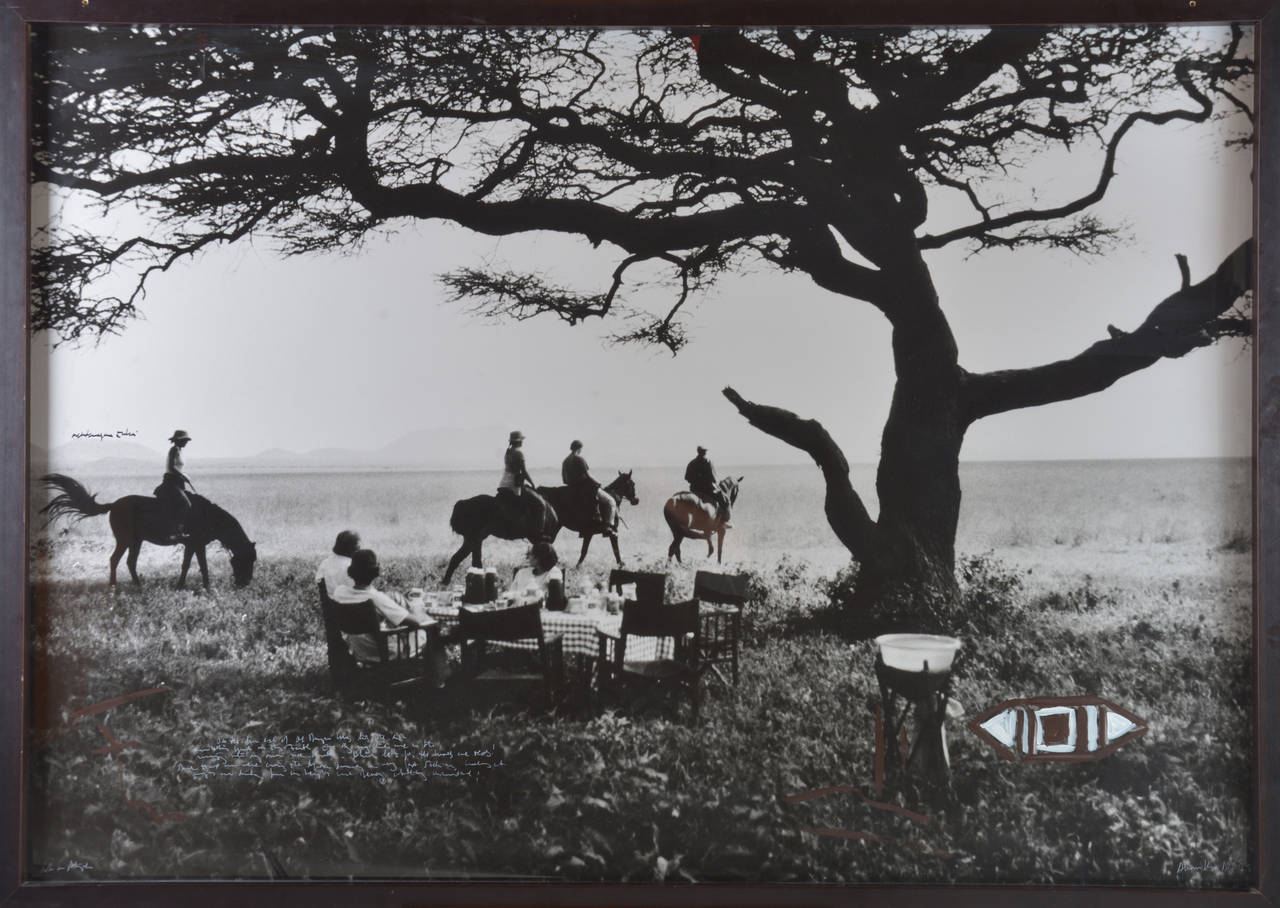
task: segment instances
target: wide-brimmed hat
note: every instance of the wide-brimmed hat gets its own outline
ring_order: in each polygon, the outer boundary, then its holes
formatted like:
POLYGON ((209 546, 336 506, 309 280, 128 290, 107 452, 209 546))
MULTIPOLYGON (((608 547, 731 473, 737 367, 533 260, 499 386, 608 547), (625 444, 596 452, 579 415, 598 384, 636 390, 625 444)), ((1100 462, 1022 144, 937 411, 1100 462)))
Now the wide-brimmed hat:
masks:
POLYGON ((510 432, 509 439, 509 443, 513 444, 519 441, 524 441, 524 434, 518 430, 510 432))
POLYGON ((184 430, 179 429, 175 431, 173 436, 168 440, 175 443, 181 441, 191 441, 191 436, 184 430))
POLYGON ((366 580, 371 580, 381 574, 376 554, 373 550, 362 549, 355 552, 351 557, 351 563, 348 568, 348 573, 355 581, 366 580))
POLYGON ((707 454, 707 448, 703 446, 699 445, 697 448, 697 454, 707 454))

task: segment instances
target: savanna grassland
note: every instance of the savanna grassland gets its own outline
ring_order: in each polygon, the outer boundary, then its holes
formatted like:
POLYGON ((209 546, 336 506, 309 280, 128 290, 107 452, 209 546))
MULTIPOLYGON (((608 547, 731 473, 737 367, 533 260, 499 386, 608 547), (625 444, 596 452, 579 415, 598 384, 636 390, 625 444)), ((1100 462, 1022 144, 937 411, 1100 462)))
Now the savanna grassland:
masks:
MULTIPOLYGON (((1228 461, 968 466, 960 539, 962 598, 948 617, 963 643, 952 688, 967 717, 950 723, 951 791, 936 795, 904 785, 883 799, 929 816, 926 823, 873 807, 851 792, 794 803, 787 796, 825 786, 852 785, 872 793, 874 651, 842 610, 853 571, 819 521, 821 491, 804 469, 747 470, 724 568, 752 573, 741 684, 733 692, 709 684, 701 720, 572 699, 555 715, 477 705, 450 690, 395 702, 339 700, 330 688, 311 574, 338 529, 353 525, 383 560, 383 589, 435 584, 456 541, 446 526, 450 501, 479 491, 477 474, 215 475, 200 480, 201 491, 241 518, 261 556, 250 587, 232 587, 225 552, 212 553, 212 588, 176 591, 177 550, 143 553, 144 585, 105 586, 109 536, 104 518, 39 531, 32 543, 36 630, 30 830, 34 873, 52 880, 152 877, 543 877, 592 880, 943 881, 1119 882, 1177 887, 1246 885, 1250 872, 1251 554, 1248 463, 1228 461), (474 775, 422 779, 198 777, 189 770, 199 749, 223 741, 376 736, 428 743, 438 752, 492 755, 474 775), (1097 693, 1146 718, 1149 733, 1098 763, 1017 765, 1003 761, 963 726, 966 719, 1007 697, 1097 693), (157 687, 166 688, 96 716, 74 716, 94 703, 157 687), (806 829, 850 829, 879 838, 836 838, 806 829), (137 746, 103 754, 108 734, 137 746)), ((623 551, 631 567, 665 569, 660 500, 678 485, 672 471, 636 471, 642 505, 624 509, 623 551)), ((686 542, 684 566, 671 569, 669 596, 687 596, 705 551, 686 542)), ((599 539, 570 587, 604 578, 611 561, 599 539)), ((138 489, 137 479, 83 477, 104 501, 138 489)), ((506 569, 521 559, 523 546, 500 542, 486 549, 486 561, 506 569)), ((304 754, 316 766, 332 765, 324 744, 304 754)), ((576 560, 577 539, 560 537, 561 558, 576 560)))

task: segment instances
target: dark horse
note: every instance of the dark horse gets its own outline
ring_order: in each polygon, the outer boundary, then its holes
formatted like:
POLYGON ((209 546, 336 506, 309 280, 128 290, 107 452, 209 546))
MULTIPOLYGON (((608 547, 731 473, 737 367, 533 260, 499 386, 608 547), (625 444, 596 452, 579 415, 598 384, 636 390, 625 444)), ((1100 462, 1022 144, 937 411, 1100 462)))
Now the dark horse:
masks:
MULTIPOLYGON (((106 513, 117 545, 110 558, 110 584, 115 584, 117 566, 123 554, 128 551, 126 562, 133 582, 141 582, 135 567, 143 541, 158 545, 178 544, 171 540, 171 523, 164 504, 151 496, 129 495, 108 504, 101 503, 74 479, 60 474, 49 474, 41 479, 46 485, 60 491, 41 512, 49 514, 52 519, 68 515, 78 520, 106 513)), ((257 548, 233 516, 204 497, 191 492, 192 507, 185 522, 187 537, 178 588, 183 588, 193 555, 198 562, 204 586, 209 586, 205 547, 215 539, 231 552, 231 564, 235 585, 242 588, 252 580, 257 548)))
POLYGON ((504 504, 496 495, 480 495, 457 501, 450 516, 450 528, 463 537, 462 545, 450 560, 442 582, 448 584, 455 570, 467 555, 471 553, 473 566, 482 567, 482 544, 484 539, 491 536, 509 540, 553 541, 560 528, 559 518, 554 508, 542 497, 526 488, 521 495, 513 498, 514 507, 504 504))
POLYGON ((538 487, 538 491, 555 510, 564 528, 579 533, 583 541, 578 566, 585 558, 592 538, 598 533, 609 537, 617 564, 622 565, 617 533, 620 516, 620 502, 625 499, 634 507, 639 504, 631 471, 619 472, 619 476, 602 489, 613 501, 612 513, 607 515, 605 521, 593 519, 593 515, 583 512, 582 501, 567 486, 547 487, 538 487))
POLYGON ((708 557, 715 552, 719 564, 721 560, 724 536, 729 518, 729 509, 736 501, 740 484, 744 477, 739 477, 736 481, 730 477, 724 477, 718 484, 719 491, 727 504, 723 514, 719 514, 715 505, 704 501, 692 492, 678 492, 666 501, 664 508, 664 516, 673 534, 673 540, 668 551, 668 558, 674 557, 682 563, 680 549, 682 538, 705 539, 708 544, 708 557), (712 542, 713 535, 717 539, 714 547, 712 542))

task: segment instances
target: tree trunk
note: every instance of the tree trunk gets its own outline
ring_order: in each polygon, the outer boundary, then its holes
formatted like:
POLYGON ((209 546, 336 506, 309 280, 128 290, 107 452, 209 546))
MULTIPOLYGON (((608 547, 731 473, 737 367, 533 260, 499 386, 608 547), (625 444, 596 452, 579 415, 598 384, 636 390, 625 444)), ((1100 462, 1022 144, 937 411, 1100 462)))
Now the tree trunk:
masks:
POLYGON ((917 261, 902 284, 907 294, 891 311, 903 313, 894 319, 893 349, 897 381, 883 433, 876 485, 879 502, 875 547, 852 555, 861 563, 855 605, 871 605, 893 600, 903 614, 922 614, 921 607, 952 601, 958 593, 955 577, 955 539, 961 498, 958 465, 965 425, 962 403, 963 370, 959 366, 955 341, 922 262, 917 261))
POLYGON ((955 578, 955 540, 961 497, 958 473, 959 454, 967 422, 963 392, 967 374, 959 367, 956 345, 923 263, 918 259, 894 271, 895 298, 885 308, 893 324, 893 350, 897 380, 888 419, 883 430, 877 485, 880 513, 873 521, 850 482, 845 457, 821 425, 784 410, 747 401, 729 387, 724 394, 755 427, 809 453, 823 471, 827 487, 825 510, 830 525, 860 567, 852 604, 898 623, 904 630, 943 631, 938 605, 953 604, 959 592, 955 578))

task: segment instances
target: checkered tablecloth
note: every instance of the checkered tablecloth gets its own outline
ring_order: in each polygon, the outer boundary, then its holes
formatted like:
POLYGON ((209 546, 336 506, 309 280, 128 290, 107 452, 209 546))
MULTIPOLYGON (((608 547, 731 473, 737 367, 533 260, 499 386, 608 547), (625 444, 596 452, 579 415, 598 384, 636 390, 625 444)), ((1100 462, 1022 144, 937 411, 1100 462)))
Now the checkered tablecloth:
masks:
MULTIPOLYGON (((599 651, 597 631, 616 639, 620 633, 621 616, 600 610, 592 610, 576 613, 542 610, 540 614, 545 635, 562 635, 564 653, 590 657, 595 657, 599 651)), ((628 660, 645 660, 670 656, 672 645, 670 639, 644 638, 633 638, 628 641, 628 660)), ((427 614, 436 619, 446 632, 458 623, 459 606, 427 606, 427 614)), ((520 649, 537 650, 536 641, 531 640, 497 644, 520 649)))

